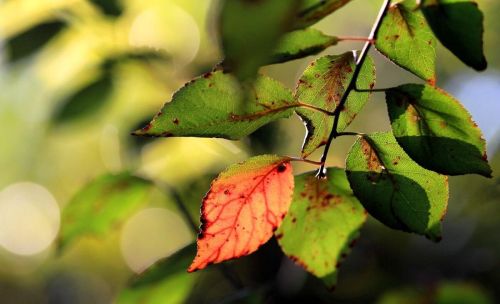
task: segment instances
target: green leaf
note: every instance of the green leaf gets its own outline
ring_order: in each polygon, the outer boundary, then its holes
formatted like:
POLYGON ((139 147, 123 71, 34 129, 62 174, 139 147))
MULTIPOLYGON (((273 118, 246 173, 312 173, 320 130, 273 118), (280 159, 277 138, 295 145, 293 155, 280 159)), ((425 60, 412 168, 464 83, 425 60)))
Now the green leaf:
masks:
MULTIPOLYGON (((335 110, 343 95, 348 84, 351 80, 356 65, 353 52, 349 52, 341 55, 332 55, 321 57, 309 65, 299 80, 295 94, 295 98, 298 102, 315 106, 331 112, 335 110)), ((307 156, 326 143, 333 125, 333 116, 304 107, 295 110, 301 118, 306 123, 307 132, 302 151, 303 157, 307 156)), ((369 99, 369 93, 352 91, 349 96, 344 109, 340 115, 338 131, 344 130, 352 121, 369 99)), ((373 87, 375 80, 375 68, 372 59, 368 57, 363 66, 357 80, 357 88, 366 88, 373 87)))
POLYGON ((151 188, 151 182, 138 177, 133 176, 128 173, 122 173, 118 174, 107 174, 99 177, 92 181, 81 189, 65 207, 63 210, 61 220, 61 227, 59 239, 59 249, 62 250, 77 239, 86 236, 103 236, 113 228, 123 223, 123 221, 145 204, 151 188))
POLYGON ((302 28, 307 27, 317 22, 322 19, 351 1, 352 0, 303 0, 301 8, 297 16, 296 24, 296 28, 302 28))
POLYGON ((414 162, 410 158, 398 144, 392 133, 373 133, 359 138, 351 148, 346 161, 347 175, 352 189, 357 197, 370 214, 386 225, 392 228, 424 235, 432 240, 437 241, 441 238, 441 222, 446 212, 448 197, 448 184, 447 177, 423 168, 414 162))
POLYGON ((440 304, 493 304, 494 302, 487 292, 480 287, 472 283, 462 282, 444 282, 440 284, 435 292, 435 302, 433 303, 440 304))
POLYGON ((472 120, 470 115, 457 100, 442 90, 429 85, 407 84, 387 91, 386 95, 388 110, 394 135, 401 146, 410 157, 424 168, 448 175, 455 175, 475 173, 491 178, 492 171, 487 161, 486 150, 486 145, 480 130, 472 120))
POLYGON ((220 18, 221 34, 222 44, 225 56, 224 63, 224 67, 233 72, 239 80, 245 80, 254 78, 259 67, 267 63, 274 49, 277 45, 281 36, 290 29, 300 1, 292 0, 262 0, 258 1, 244 0, 227 0, 223 2, 220 18))
POLYGON ((64 22, 56 20, 57 21, 50 21, 39 24, 7 40, 5 44, 8 51, 8 57, 9 61, 14 62, 25 58, 33 54, 47 44, 47 43, 64 29, 66 25, 64 22))
POLYGON ((106 103, 109 99, 113 92, 113 79, 112 74, 108 71, 104 71, 99 77, 70 96, 65 99, 56 111, 52 120, 56 124, 65 124, 80 119, 87 118, 99 110, 103 108, 106 103))
POLYGON ((195 79, 175 93, 171 102, 165 104, 163 108, 154 118, 152 122, 142 129, 135 132, 136 135, 171 137, 171 136, 179 136, 216 137, 231 139, 238 139, 251 133, 260 127, 276 119, 289 117, 297 105, 293 100, 291 92, 279 82, 264 76, 259 77, 250 89, 246 90, 251 94, 246 94, 232 75, 217 70, 195 79), (250 100, 245 101, 243 96, 249 96, 250 100))
POLYGON ((197 278, 197 274, 188 274, 185 270, 191 262, 192 258, 196 253, 196 244, 192 243, 170 256, 157 262, 143 273, 133 279, 124 290, 121 291, 117 298, 117 304, 138 303, 148 304, 159 303, 183 303, 189 294, 197 278))
POLYGON ((397 289, 384 292, 380 297, 375 303, 378 304, 402 304, 400 303, 409 304, 421 304, 426 303, 429 301, 427 297, 425 297, 429 295, 424 294, 418 290, 412 288, 402 287, 397 288, 397 289))
POLYGON ((317 54, 327 48, 338 43, 338 38, 326 35, 320 31, 312 28, 308 28, 303 30, 298 30, 285 34, 275 50, 269 63, 271 64, 284 62, 305 57, 311 55, 317 54))
POLYGON ((475 1, 467 0, 424 0, 422 6, 423 13, 434 33, 445 47, 466 64, 479 71, 487 69, 487 62, 483 52, 483 14, 479 9, 475 1))
POLYGON ((375 42, 375 47, 384 55, 401 67, 430 82, 435 82, 435 60, 436 56, 435 49, 435 38, 423 15, 419 10, 415 10, 416 3, 415 0, 406 0, 390 6, 388 13, 383 20, 375 42))
POLYGON ((338 265, 350 251, 350 247, 359 235, 359 231, 366 220, 366 213, 363 207, 352 193, 344 170, 339 168, 328 168, 327 179, 318 179, 313 171, 295 177, 295 191, 292 203, 289 210, 280 227, 275 233, 276 238, 285 254, 308 271, 323 280, 328 287, 332 288, 336 282, 338 265))

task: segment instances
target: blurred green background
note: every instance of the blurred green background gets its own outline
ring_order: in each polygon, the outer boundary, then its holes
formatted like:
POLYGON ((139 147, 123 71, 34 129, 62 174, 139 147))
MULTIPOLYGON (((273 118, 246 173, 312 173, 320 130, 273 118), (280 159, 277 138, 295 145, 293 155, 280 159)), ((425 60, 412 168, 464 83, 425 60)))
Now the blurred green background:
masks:
MULTIPOLYGON (((437 245, 421 237, 391 230, 370 219, 352 253, 340 268, 339 284, 333 293, 283 256, 273 239, 255 254, 227 264, 232 275, 236 274, 245 287, 234 287, 215 266, 193 275, 186 275, 182 266, 186 257, 182 256, 167 269, 171 276, 149 292, 155 299, 142 298, 123 291, 130 278, 160 259, 195 241, 195 234, 177 207, 170 192, 153 191, 142 209, 103 237, 80 239, 59 255, 55 249, 61 211, 79 189, 100 174, 128 171, 176 189, 195 219, 203 195, 208 190, 210 179, 227 165, 261 153, 299 155, 305 129, 297 117, 266 126, 242 141, 188 138, 154 139, 131 137, 130 132, 144 125, 170 97, 172 93, 190 79, 207 71, 222 58, 215 25, 217 6, 216 0, 0 0, 0 214, 0 303, 233 303, 462 303, 493 303, 500 300, 500 144, 500 51, 500 2, 496 0, 478 0, 485 15, 485 50, 489 65, 487 72, 477 73, 466 67, 441 46, 438 51, 438 85, 461 100, 483 130, 494 175, 493 179, 471 176, 450 178, 450 205, 444 224, 444 239, 437 245)), ((314 26, 326 33, 341 36, 366 36, 382 1, 356 0, 314 26)), ((382 93, 376 93, 349 129, 363 132, 390 130, 382 93)), ((377 87, 386 87, 419 80, 373 51, 378 77, 377 87)), ((278 79, 291 88, 312 57, 279 65, 264 67, 262 72, 278 79)), ((333 143, 329 164, 341 166, 353 139, 342 137, 333 143)), ((343 42, 323 53, 336 54, 363 47, 360 42, 343 42)), ((295 164, 295 173, 315 169, 308 164, 295 164)))

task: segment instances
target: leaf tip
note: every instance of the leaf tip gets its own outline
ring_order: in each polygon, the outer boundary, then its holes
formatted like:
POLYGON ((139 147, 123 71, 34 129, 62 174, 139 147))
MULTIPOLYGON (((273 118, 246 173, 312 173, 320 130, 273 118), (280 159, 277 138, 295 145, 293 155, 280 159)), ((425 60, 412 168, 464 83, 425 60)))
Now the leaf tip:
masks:
POLYGON ((148 131, 152 128, 152 124, 150 123, 148 123, 148 124, 140 129, 136 130, 131 133, 131 135, 136 136, 144 136, 148 135, 148 131))
POLYGON ((471 67, 477 71, 483 71, 487 69, 488 65, 486 58, 483 55, 481 59, 479 62, 478 62, 472 65, 473 66, 471 67))

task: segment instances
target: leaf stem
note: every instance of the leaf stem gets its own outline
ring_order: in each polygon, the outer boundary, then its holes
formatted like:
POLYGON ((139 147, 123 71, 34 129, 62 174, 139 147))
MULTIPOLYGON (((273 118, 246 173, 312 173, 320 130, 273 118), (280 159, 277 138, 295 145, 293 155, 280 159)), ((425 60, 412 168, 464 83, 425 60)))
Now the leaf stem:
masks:
POLYGON ((315 165, 320 166, 323 164, 320 162, 315 161, 303 158, 293 157, 287 156, 287 158, 291 161, 298 161, 308 163, 315 165))
POLYGON ((338 36, 338 41, 360 41, 369 42, 372 44, 374 43, 374 39, 373 39, 369 37, 365 37, 347 36, 338 36))
POLYGON ((339 136, 339 132, 337 130, 341 111, 344 107, 350 92, 355 88, 357 80, 364 62, 372 45, 372 42, 376 37, 383 19, 386 16, 391 0, 384 0, 376 20, 372 28, 369 38, 370 40, 366 42, 356 62, 356 66, 351 79, 338 105, 334 111, 334 121, 333 126, 323 152, 320 163, 322 163, 318 171, 317 176, 319 178, 326 178, 326 171, 325 164, 332 141, 339 136))
POLYGON ((178 191, 172 187, 167 185, 166 187, 168 191, 172 196, 176 205, 180 211, 183 215, 185 219, 189 224, 192 230, 193 230, 196 236, 198 233, 198 226, 190 214, 183 201, 178 191))

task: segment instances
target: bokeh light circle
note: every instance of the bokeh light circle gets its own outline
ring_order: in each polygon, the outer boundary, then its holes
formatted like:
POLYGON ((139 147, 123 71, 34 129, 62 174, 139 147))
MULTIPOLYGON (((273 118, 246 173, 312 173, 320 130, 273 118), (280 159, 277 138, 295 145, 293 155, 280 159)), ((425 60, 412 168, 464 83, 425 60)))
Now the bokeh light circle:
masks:
POLYGON ((198 52, 201 38, 199 29, 197 24, 193 17, 183 9, 173 3, 167 1, 163 3, 161 7, 155 8, 147 9, 140 13, 134 20, 131 26, 129 34, 129 44, 135 47, 144 47, 163 50, 172 56, 172 60, 177 67, 181 67, 192 61, 196 56, 198 52))
POLYGON ((47 189, 40 185, 30 182, 22 182, 10 185, 0 192, 0 246, 13 253, 20 255, 33 255, 41 252, 51 245, 55 238, 59 229, 60 217, 60 209, 54 197, 47 189))
POLYGON ((170 255, 179 249, 187 245, 193 241, 193 235, 189 228, 181 218, 176 214, 164 208, 148 208, 140 211, 128 220, 123 228, 121 238, 121 251, 126 264, 135 272, 140 273, 159 259, 170 255))

